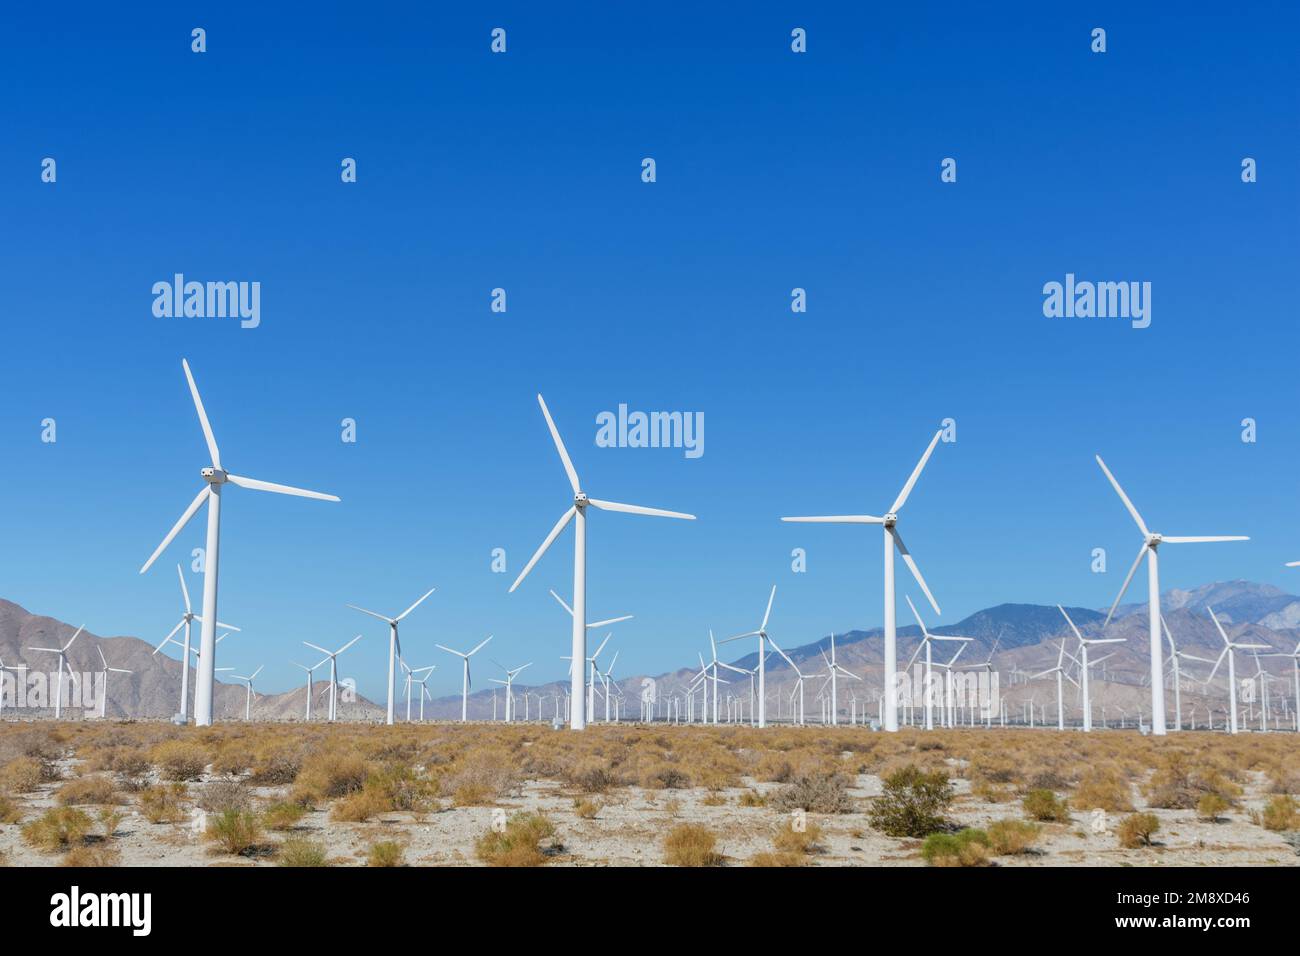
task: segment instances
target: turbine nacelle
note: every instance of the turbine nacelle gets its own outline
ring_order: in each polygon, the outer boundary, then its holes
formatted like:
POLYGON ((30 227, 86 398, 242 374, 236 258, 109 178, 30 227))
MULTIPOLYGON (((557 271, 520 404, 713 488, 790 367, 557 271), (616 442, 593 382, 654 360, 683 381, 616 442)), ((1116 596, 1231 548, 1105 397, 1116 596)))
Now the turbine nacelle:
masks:
POLYGON ((228 473, 217 467, 210 466, 201 469, 201 477, 208 483, 212 485, 218 485, 228 482, 228 473))
POLYGON ((585 492, 577 491, 574 496, 574 506, 580 509, 586 507, 589 503, 589 498, 585 492))
POLYGON ((896 524, 898 520, 898 514, 890 512, 883 515, 882 522, 886 528, 893 528, 896 524))

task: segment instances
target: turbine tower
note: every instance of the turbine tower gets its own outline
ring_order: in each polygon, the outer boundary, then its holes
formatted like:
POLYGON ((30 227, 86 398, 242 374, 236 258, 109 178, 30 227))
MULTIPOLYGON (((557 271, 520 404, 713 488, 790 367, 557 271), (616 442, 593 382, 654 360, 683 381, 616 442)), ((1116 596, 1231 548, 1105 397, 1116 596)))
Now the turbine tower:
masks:
MULTIPOLYGON (((573 492, 573 503, 557 522, 511 586, 508 592, 513 592, 572 519, 575 525, 572 643, 571 659, 576 663, 586 660, 586 508, 591 505, 600 510, 692 520, 694 515, 591 498, 582 491, 579 478, 541 394, 537 398, 573 492)), ((570 675, 572 699, 583 701, 585 675, 581 666, 573 666, 570 675)), ((580 704, 570 710, 570 727, 574 730, 584 729, 586 724, 584 709, 580 704)))
POLYGON ((217 444, 188 363, 183 358, 182 365, 211 458, 211 465, 200 470, 204 486, 141 569, 139 573, 144 574, 206 501, 208 506, 203 598, 197 682, 195 693, 195 725, 211 726, 214 688, 215 646, 217 618, 217 594, 220 534, 220 509, 223 486, 228 483, 250 489, 337 502, 339 498, 335 496, 235 475, 223 469, 217 444))
POLYGON ((1210 674, 1204 683, 1208 686, 1212 681, 1225 656, 1228 660, 1229 710, 1229 733, 1234 734, 1238 733, 1238 717, 1236 701, 1235 650, 1250 650, 1271 649, 1268 645, 1258 644, 1238 643, 1230 640, 1212 609, 1207 605, 1211 618, 1226 646, 1219 656, 1210 674))
POLYGON ((1101 638, 1085 639, 1062 606, 1057 606, 1079 642, 1081 658, 1079 666, 1080 674, 1080 691, 1082 698, 1083 713, 1082 718, 1082 729, 1086 732, 1090 732, 1092 727, 1089 668, 1113 656, 1113 654, 1091 662, 1088 658, 1088 648, 1092 645, 1123 643, 1124 638, 1099 639, 1101 638))
POLYGON ((766 629, 770 615, 775 595, 776 586, 772 585, 769 599, 759 629, 724 639, 721 643, 725 643, 751 637, 758 637, 758 652, 759 656, 757 671, 758 692, 757 725, 760 729, 766 726, 765 702, 766 698, 765 661, 768 654, 766 645, 769 639, 766 629))
POLYGON ((363 636, 359 634, 336 651, 331 652, 324 648, 303 640, 303 644, 326 655, 330 663, 328 720, 332 722, 336 719, 337 707, 337 657, 358 641, 363 636))
POLYGON ((461 723, 467 722, 467 704, 470 687, 470 671, 469 658, 480 650, 492 639, 492 635, 490 635, 468 652, 460 652, 440 644, 434 644, 438 648, 462 658, 463 662, 462 709, 461 723))
POLYGON ((58 664, 59 668, 55 701, 55 720, 61 719, 61 714, 63 690, 63 675, 66 667, 69 678, 79 687, 79 682, 67 659, 67 651, 84 629, 84 625, 81 625, 66 644, 56 648, 29 647, 29 650, 54 653, 58 654, 58 664))
MULTIPOLYGON (((178 643, 182 648, 182 660, 181 693, 179 714, 182 723, 187 722, 189 714, 189 657, 192 649, 191 632, 191 623, 196 620, 202 624, 202 618, 193 612, 190 599, 181 566, 176 564, 184 605, 184 612, 180 621, 155 649, 154 654, 169 642, 178 643), (184 642, 174 642, 172 638, 184 627, 184 642)), ((232 631, 240 631, 238 627, 217 622, 217 627, 232 631)))
POLYGON ((908 498, 943 433, 941 428, 936 433, 902 489, 884 516, 854 515, 804 517, 783 517, 781 521, 807 523, 875 524, 884 526, 884 635, 885 639, 884 668, 885 685, 884 708, 884 730, 895 733, 898 729, 897 643, 894 574, 894 551, 898 552, 937 614, 941 611, 897 530, 898 514, 908 498))
POLYGON ((1249 540, 1247 536, 1166 536, 1151 532, 1133 504, 1098 454, 1096 460, 1138 527, 1144 539, 1136 558, 1106 618, 1108 624, 1144 557, 1148 558, 1148 577, 1151 693, 1152 697, 1151 733, 1158 736, 1166 734, 1163 670, 1158 554, 1158 547, 1164 543, 1195 543, 1241 541, 1249 540))
POLYGON ((100 705, 100 719, 106 718, 107 687, 108 673, 113 672, 128 674, 134 673, 130 670, 109 666, 104 654, 100 645, 96 645, 96 650, 101 659, 102 665, 101 673, 102 675, 102 687, 100 705))

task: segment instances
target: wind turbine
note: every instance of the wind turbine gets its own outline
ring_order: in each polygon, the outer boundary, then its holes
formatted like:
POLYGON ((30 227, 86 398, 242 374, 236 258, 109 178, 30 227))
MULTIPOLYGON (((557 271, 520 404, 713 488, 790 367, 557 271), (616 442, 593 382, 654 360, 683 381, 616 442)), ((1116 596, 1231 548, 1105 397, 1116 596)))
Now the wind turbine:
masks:
POLYGON ((106 718, 107 685, 108 675, 109 672, 115 672, 129 674, 134 672, 125 669, 110 667, 107 662, 100 645, 96 645, 96 650, 100 656, 103 667, 101 671, 102 677, 102 686, 100 706, 100 719, 106 718))
MULTIPOLYGON (((720 678, 718 671, 719 667, 727 669, 735 673, 744 674, 748 672, 724 662, 720 661, 717 654, 717 645, 711 628, 709 634, 712 658, 708 666, 712 668, 713 693, 712 708, 712 723, 717 724, 718 704, 718 683, 729 684, 730 682, 720 678)), ((701 654, 701 664, 703 659, 701 654)))
POLYGON ((831 692, 830 702, 831 710, 831 725, 838 725, 837 675, 841 674, 852 679, 862 681, 861 677, 851 672, 837 663, 834 636, 833 632, 830 636, 830 643, 831 653, 829 659, 823 650, 821 655, 828 668, 828 676, 831 692))
MULTIPOLYGON (((807 675, 803 674, 791 657, 778 646, 769 637, 769 641, 773 647, 789 665, 796 675, 795 687, 791 690, 790 699, 792 706, 796 693, 798 697, 798 715, 797 724, 804 725, 804 699, 805 695, 804 686, 805 681, 823 675, 811 674, 807 675)), ((792 723, 797 722, 792 718, 792 723)))
POLYGON ((58 665, 59 669, 57 684, 57 692, 55 700, 55 720, 61 719, 61 711, 63 688, 63 674, 66 666, 69 677, 79 689, 80 684, 67 660, 67 651, 84 629, 84 624, 76 630, 76 631, 67 643, 59 648, 49 648, 31 647, 27 649, 36 651, 54 653, 59 655, 58 665))
POLYGON ((307 675, 306 712, 305 721, 311 721, 312 709, 313 672, 328 661, 331 658, 327 657, 316 664, 309 667, 295 662, 291 662, 297 667, 304 670, 307 675))
POLYGON ((462 709, 461 722, 467 722, 467 704, 470 687, 470 671, 469 658, 480 650, 492 639, 492 635, 490 635, 468 652, 463 653, 440 644, 434 644, 438 648, 462 658, 463 662, 462 709))
MULTIPOLYGON (((560 518, 508 590, 513 592, 572 519, 575 525, 572 643, 571 659, 576 662, 586 660, 586 508, 591 505, 601 510, 692 520, 694 515, 590 498, 582 491, 578 476, 544 400, 539 393, 538 401, 572 489, 573 503, 560 518)), ((584 697, 582 684, 585 678, 581 666, 571 668, 571 692, 574 700, 581 701, 584 697)), ((570 710, 570 728, 576 730, 584 729, 587 718, 580 704, 570 710)))
POLYGON ((352 604, 346 606, 383 621, 389 625, 390 633, 387 690, 386 724, 390 725, 394 724, 394 704, 396 659, 401 655, 398 633, 398 623, 408 615, 435 591, 436 587, 430 589, 402 613, 392 618, 352 604))
MULTIPOLYGON (((932 666, 946 666, 950 668, 956 657, 946 665, 933 665, 932 660, 932 645, 933 641, 972 642, 973 638, 931 634, 908 596, 904 598, 922 630, 923 639, 907 663, 905 671, 909 671, 921 649, 925 649, 925 692, 924 709, 926 730, 934 730, 932 709, 933 699, 932 666)), ((947 699, 945 680, 945 711, 947 699)))
MULTIPOLYGON (((179 714, 183 722, 188 721, 189 683, 189 656, 192 648, 191 639, 191 623, 197 619, 202 625, 202 618, 193 612, 182 569, 179 562, 176 566, 184 604, 184 612, 180 621, 155 649, 154 654, 169 642, 177 643, 182 649, 182 658, 181 697, 179 714), (174 635, 184 628, 184 643, 173 641, 174 635)), ((237 627, 218 622, 216 627, 232 631, 239 631, 237 627)))
POLYGON ((426 699, 432 701, 432 697, 427 687, 427 683, 431 676, 435 668, 430 667, 425 669, 424 677, 416 679, 415 683, 419 684, 421 688, 420 707, 420 721, 423 722, 425 718, 425 713, 424 704, 426 699))
POLYGON ((246 707, 245 722, 251 720, 251 702, 257 696, 253 688, 253 681, 260 673, 264 665, 260 665, 250 676, 244 676, 236 674, 232 674, 231 676, 246 683, 247 692, 246 697, 246 707))
POLYGON ((1108 655, 1090 663, 1088 657, 1088 646, 1124 642, 1124 638, 1099 639, 1101 638, 1085 639, 1062 606, 1057 606, 1079 642, 1081 658, 1080 665, 1080 690, 1082 698, 1083 714, 1082 729, 1086 732, 1090 732, 1092 728, 1091 703, 1089 685, 1089 668, 1113 656, 1108 655))
POLYGON ((498 663, 497 666, 502 668, 506 675, 506 680, 501 680, 493 678, 492 682, 504 685, 506 699, 505 704, 505 722, 512 722, 514 718, 513 707, 513 680, 520 672, 530 666, 532 662, 513 669, 508 669, 498 663))
POLYGON ((1031 679, 1038 679, 1052 674, 1056 676, 1058 712, 1058 730, 1064 730, 1063 678, 1068 680, 1072 683, 1076 682, 1065 673, 1064 658, 1066 653, 1064 639, 1060 643, 1058 658, 1055 666, 1035 675, 1031 679))
POLYGON ((953 668, 955 663, 964 651, 968 645, 963 642, 957 649, 951 658, 946 662, 936 662, 934 666, 944 670, 944 712, 945 726, 954 728, 956 720, 956 710, 954 698, 953 668))
MULTIPOLYGON (((594 682, 596 675, 594 660, 599 654, 599 650, 588 659, 592 666, 586 688, 586 698, 588 705, 587 721, 594 721, 594 682)), ((618 623, 632 619, 633 615, 622 615, 617 617, 600 621, 589 623, 585 626, 588 630, 618 623)), ((560 605, 570 615, 571 619, 575 619, 574 610, 552 588, 548 591, 560 605)), ((609 640, 609 634, 601 645, 602 649, 605 642, 609 640)), ((572 659, 569 657, 562 657, 562 659, 572 659)))
POLYGON ((1175 731, 1181 731, 1182 714, 1181 705, 1181 683, 1180 660, 1184 659, 1213 664, 1213 662, 1178 650, 1166 620, 1162 613, 1161 620, 1170 651, 1170 663, 1175 685, 1175 718, 1174 727, 1175 731))
POLYGON ((139 573, 144 574, 158 557, 193 517, 204 503, 208 504, 203 599, 199 663, 195 696, 195 722, 197 726, 211 726, 214 681, 219 545, 220 509, 223 486, 227 483, 250 489, 337 502, 339 498, 335 496, 231 474, 222 468, 218 447, 187 360, 182 359, 182 364, 211 459, 211 465, 200 470, 204 486, 141 569, 139 573))
POLYGON ((768 652, 766 645, 769 638, 766 630, 775 595, 776 586, 772 585, 769 599, 759 629, 725 639, 720 643, 724 643, 751 637, 757 637, 759 657, 757 671, 758 692, 757 725, 760 729, 766 726, 765 701, 766 696, 765 669, 765 661, 768 652))
POLYGON ((782 517, 782 521, 811 523, 880 524, 884 531, 884 628, 885 636, 884 671, 885 681, 884 716, 884 729, 889 732, 898 731, 897 696, 897 647, 894 575, 894 553, 896 549, 938 615, 941 611, 896 528, 898 513, 905 503, 942 435, 941 429, 935 433, 929 445, 891 506, 883 516, 855 515, 803 517, 782 517))
POLYGON ((1109 623, 1144 557, 1148 558, 1148 583, 1151 691, 1152 698, 1151 733, 1158 736, 1166 734, 1163 675, 1159 581, 1158 548, 1162 543, 1195 543, 1241 541, 1249 540, 1247 536, 1166 536, 1151 532, 1133 504, 1098 454, 1096 460, 1138 527, 1144 539, 1136 558, 1106 618, 1104 626, 1109 623))
POLYGON ((1268 645, 1258 644, 1236 643, 1230 640, 1212 609, 1207 605, 1211 618, 1226 646, 1217 659, 1211 672, 1204 683, 1208 688, 1225 656, 1228 660, 1229 708, 1229 732, 1235 735, 1238 731, 1238 718, 1236 702, 1235 649, 1247 650, 1270 649, 1268 645))
MULTIPOLYGON (((605 715, 605 723, 610 723, 610 699, 612 674, 619 652, 616 651, 607 668, 603 674, 599 674, 602 680, 605 715)), ((617 684, 614 685, 615 692, 617 692, 617 684)), ((540 701, 539 703, 539 714, 540 712, 540 701)))
MULTIPOLYGON (((0 658, 0 677, 2 677, 3 671, 7 670, 13 672, 15 676, 15 703, 18 699, 17 688, 17 672, 22 671, 25 673, 28 669, 26 664, 14 665, 6 665, 0 658)), ((0 718, 3 714, 3 682, 0 680, 0 718)), ((1297 714, 1300 715, 1300 709, 1297 714)))
POLYGON ((988 699, 982 708, 984 712, 986 727, 991 725, 992 709, 992 686, 993 660, 1002 635, 1000 632, 990 649, 987 659, 981 663, 964 665, 961 670, 981 670, 985 673, 988 686, 988 699))
MULTIPOLYGON (((586 694, 585 698, 587 714, 586 719, 594 722, 594 704, 595 682, 598 671, 596 661, 598 657, 612 636, 612 632, 605 637, 592 655, 586 659, 585 663, 590 672, 590 676, 586 683, 586 694)), ((561 659, 570 661, 569 669, 571 674, 574 669, 573 658, 568 655, 562 655, 561 659)))
POLYGON ((337 657, 358 641, 363 636, 359 634, 336 651, 331 651, 307 641, 302 641, 305 645, 326 655, 330 663, 328 720, 332 722, 336 719, 337 707, 337 657))
MULTIPOLYGON (((1295 713, 1295 723, 1296 731, 1300 733, 1300 643, 1292 653, 1278 653, 1265 656, 1285 657, 1293 660, 1293 674, 1297 705, 1295 713)), ((5 666, 0 662, 0 669, 5 666)))
MULTIPOLYGON (((404 660, 399 658, 402 667, 406 674, 405 688, 406 704, 406 722, 411 722, 411 692, 413 683, 422 683, 414 675, 422 673, 426 674, 426 678, 436 669, 436 665, 430 665, 425 667, 412 669, 404 660)), ((421 697, 421 707, 424 701, 421 697)))

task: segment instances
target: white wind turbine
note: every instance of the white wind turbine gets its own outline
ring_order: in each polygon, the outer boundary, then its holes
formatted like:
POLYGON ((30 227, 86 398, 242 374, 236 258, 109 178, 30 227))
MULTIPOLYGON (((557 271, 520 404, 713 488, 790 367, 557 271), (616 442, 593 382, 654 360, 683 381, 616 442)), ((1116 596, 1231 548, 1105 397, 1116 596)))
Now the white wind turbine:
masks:
MULTIPOLYGON (((177 643, 182 649, 181 697, 179 715, 184 723, 188 718, 189 686, 189 656, 192 649, 191 634, 191 623, 196 620, 202 624, 202 618, 193 612, 181 565, 176 565, 184 606, 184 612, 180 621, 155 649, 154 654, 168 643, 177 643), (176 633, 184 628, 184 642, 173 641, 176 633)), ((232 631, 240 631, 237 627, 218 622, 216 627, 232 631)))
POLYGON ((427 683, 437 666, 425 669, 424 677, 414 680, 421 688, 419 721, 423 722, 425 718, 425 710, 424 705, 426 699, 433 701, 432 696, 427 687, 427 683))
POLYGON ((1139 513, 1099 455, 1095 459, 1138 527, 1144 539, 1138 554, 1106 618, 1107 625, 1114 614, 1143 558, 1148 558, 1148 587, 1150 650, 1150 678, 1152 699, 1151 733, 1158 736, 1166 734, 1163 675, 1159 581, 1158 548, 1162 543, 1193 543, 1242 541, 1249 540, 1247 536, 1166 536, 1150 531, 1139 513))
POLYGON ((757 726, 761 728, 766 727, 765 701, 766 697, 765 662, 768 653, 766 645, 769 638, 766 630, 774 599, 776 586, 772 585, 769 599, 759 629, 724 639, 721 643, 726 643, 737 640, 753 637, 758 637, 758 660, 757 673, 758 691, 757 726))
MULTIPOLYGON (((27 665, 23 664, 17 665, 6 665, 0 658, 0 678, 2 678, 4 670, 14 672, 15 688, 14 702, 18 701, 17 674, 20 670, 25 673, 28 669, 27 665)), ((4 700, 3 687, 3 683, 0 679, 0 718, 3 714, 3 704, 4 700)))
POLYGON ((253 682, 265 665, 260 665, 251 675, 247 676, 232 674, 231 676, 238 680, 245 682, 247 690, 246 697, 246 707, 245 722, 251 720, 251 703, 257 696, 253 688, 253 682))
POLYGON ((824 675, 810 674, 805 674, 800 670, 791 657, 778 646, 769 637, 769 641, 773 647, 789 665, 796 675, 795 686, 788 697, 793 707, 796 694, 798 698, 797 713, 797 720, 792 716, 792 723, 804 724, 804 706, 805 692, 804 685, 806 681, 824 675))
MULTIPOLYGON (((923 638, 906 665, 905 671, 910 671, 911 667, 921 650, 925 651, 924 705, 925 729, 933 731, 933 682, 932 669, 936 666, 950 668, 956 657, 946 665, 932 663, 932 645, 934 641, 962 642, 962 648, 974 639, 965 637, 931 634, 908 596, 905 595, 905 599, 922 631, 923 638)), ((947 684, 945 680, 945 713, 947 701, 947 684)))
POLYGON ((469 658, 480 650, 492 639, 492 635, 490 635, 468 652, 461 652, 440 644, 435 644, 436 647, 454 655, 461 657, 463 661, 462 706, 461 722, 467 722, 467 705, 470 688, 470 669, 469 658))
POLYGON ((1260 644, 1237 643, 1230 640, 1212 609, 1207 605, 1212 620, 1225 644, 1225 649, 1219 656, 1209 676, 1204 683, 1208 686, 1212 681, 1225 656, 1228 660, 1229 710, 1229 733, 1234 734, 1238 733, 1238 717, 1236 700, 1235 649, 1248 650, 1271 649, 1268 645, 1260 644))
POLYGON ((1185 653, 1177 648, 1166 620, 1162 613, 1161 618, 1165 636, 1170 648, 1170 664, 1173 676, 1175 688, 1175 715, 1174 728, 1177 732, 1182 730, 1181 687, 1181 681, 1180 660, 1191 660, 1212 664, 1209 660, 1185 653))
MULTIPOLYGON (((712 668, 713 693, 712 706, 712 723, 718 724, 718 684, 729 684, 730 682, 720 678, 718 671, 720 667, 739 674, 744 674, 748 672, 719 660, 717 653, 717 645, 711 628, 709 634, 712 658, 708 666, 712 668)), ((701 654, 701 663, 703 659, 701 654)))
MULTIPOLYGON (((571 520, 575 523, 573 611, 571 657, 574 662, 586 660, 586 508, 591 505, 600 510, 694 520, 694 515, 591 498, 582 491, 578 476, 542 396, 538 394, 538 401, 572 489, 573 503, 560 518, 508 590, 513 592, 571 520)), ((583 668, 571 667, 571 692, 574 700, 583 701, 583 668)), ((570 707, 570 727, 575 730, 584 729, 586 722, 583 706, 570 707)))
POLYGON ((312 716, 313 678, 313 672, 327 662, 331 658, 327 657, 316 664, 311 666, 302 665, 296 662, 291 662, 297 667, 305 671, 307 676, 306 692, 306 711, 305 720, 310 721, 312 716))
POLYGON ((896 528, 898 513, 905 503, 942 435, 941 429, 936 433, 902 489, 884 516, 854 515, 803 517, 782 517, 782 521, 811 523, 880 524, 884 531, 884 633, 885 641, 884 666, 885 686, 884 709, 884 730, 891 732, 898 731, 897 682, 897 646, 894 574, 894 553, 896 549, 938 615, 941 611, 896 528))
POLYGON ((208 504, 203 599, 199 660, 195 700, 195 722, 197 726, 209 726, 212 722, 217 614, 217 592, 220 534, 220 509, 223 486, 227 483, 250 489, 337 502, 339 498, 335 496, 231 474, 222 468, 217 444, 188 363, 182 359, 183 368, 211 458, 211 465, 200 470, 204 486, 141 569, 139 573, 144 574, 158 557, 193 517, 204 503, 208 504))
POLYGON ((102 678, 101 685, 102 683, 100 706, 100 718, 106 718, 107 687, 108 673, 113 672, 128 674, 134 673, 132 671, 109 666, 100 645, 96 645, 96 650, 100 657, 103 665, 101 671, 102 678))
POLYGON ((962 642, 948 662, 935 662, 934 666, 944 671, 943 689, 944 693, 944 726, 951 727, 955 726, 956 709, 955 705, 953 673, 955 663, 965 650, 968 644, 962 642))
POLYGON ((79 689, 80 684, 67 659, 67 651, 84 629, 84 625, 79 627, 67 643, 59 648, 49 648, 31 647, 27 649, 36 651, 54 653, 59 655, 59 670, 57 682, 57 691, 55 699, 55 720, 60 719, 63 693, 63 677, 65 666, 69 677, 79 689))
MULTIPOLYGON (((602 681, 605 716, 604 719, 605 723, 610 723, 610 702, 612 678, 612 674, 619 652, 616 651, 607 668, 603 673, 598 673, 602 681)), ((614 692, 617 693, 617 686, 615 682, 613 685, 614 692)), ((539 714, 540 712, 540 702, 539 704, 539 714)))
POLYGON ((436 587, 429 590, 404 611, 395 617, 389 617, 353 604, 346 604, 347 607, 383 621, 389 625, 390 633, 387 690, 386 724, 390 725, 394 723, 395 704, 394 700, 396 673, 396 660, 402 655, 398 635, 398 624, 435 591, 436 587))
POLYGON ((988 698, 983 707, 986 726, 991 725, 992 713, 992 686, 993 660, 1002 635, 1000 632, 990 649, 987 659, 982 663, 964 665, 960 670, 982 670, 986 676, 986 682, 988 686, 988 698))
MULTIPOLYGON (((422 679, 416 677, 417 674, 424 674, 426 680, 436 668, 436 664, 414 669, 407 665, 403 658, 400 662, 406 674, 405 688, 406 704, 406 722, 411 722, 411 693, 414 684, 422 684, 422 679)), ((421 698, 421 709, 423 709, 423 698, 421 698)))
POLYGON ((840 673, 851 679, 862 681, 861 677, 851 672, 837 663, 834 635, 833 632, 830 636, 831 653, 828 659, 824 651, 821 651, 821 655, 828 668, 828 679, 831 691, 830 703, 831 709, 831 725, 838 725, 838 711, 837 678, 840 673))
POLYGON ((328 690, 329 694, 328 720, 332 722, 336 719, 337 709, 337 657, 358 641, 363 636, 359 634, 336 651, 331 651, 307 641, 302 641, 305 645, 326 655, 330 663, 330 674, 328 690))
POLYGON ((1059 645, 1058 659, 1055 666, 1039 673, 1030 678, 1035 680, 1055 673, 1057 689, 1058 719, 1058 730, 1064 730, 1063 679, 1077 684, 1072 677, 1065 672, 1064 659, 1066 654, 1064 639, 1059 645))
POLYGON ((1083 710, 1082 729, 1086 732, 1090 732, 1092 727, 1089 668, 1113 656, 1112 654, 1091 662, 1088 657, 1088 648, 1093 645, 1124 643, 1124 638, 1098 639, 1085 639, 1062 606, 1057 606, 1079 642, 1081 659, 1079 664, 1080 678, 1080 690, 1083 710))
POLYGON ((512 669, 508 669, 498 663, 497 666, 502 668, 506 675, 506 680, 492 678, 491 682, 504 685, 505 701, 505 723, 514 721, 513 694, 513 681, 520 672, 530 666, 532 662, 512 669))
MULTIPOLYGON (((1294 686, 1297 704, 1295 714, 1295 730, 1300 733, 1300 643, 1292 653, 1278 653, 1266 656, 1286 657, 1293 661, 1293 668, 1294 686)), ((0 669, 5 666, 0 662, 0 669)))

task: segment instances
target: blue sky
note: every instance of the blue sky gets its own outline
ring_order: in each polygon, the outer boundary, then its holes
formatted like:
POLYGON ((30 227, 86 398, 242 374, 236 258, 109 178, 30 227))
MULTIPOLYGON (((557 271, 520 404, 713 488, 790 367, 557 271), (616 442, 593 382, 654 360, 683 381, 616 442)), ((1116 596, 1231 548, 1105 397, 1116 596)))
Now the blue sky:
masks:
POLYGON ((7 303, 0 396, 0 596, 101 633, 160 639, 180 613, 173 565, 203 540, 197 519, 146 577, 136 571, 196 491, 206 454, 179 364, 191 360, 229 469, 340 494, 339 506, 230 489, 224 513, 220 616, 244 627, 221 663, 266 669, 267 690, 290 687, 303 638, 331 645, 365 633, 347 666, 369 695, 381 690, 386 635, 343 602, 397 612, 433 584, 440 590, 409 618, 403 641, 413 664, 439 662, 438 693, 458 687, 456 661, 432 648, 496 634, 490 656, 542 679, 562 677, 568 623, 545 589, 571 590, 572 540, 566 533, 515 595, 505 589, 571 498, 533 395, 544 392, 591 495, 697 513, 693 524, 597 513, 588 525, 591 615, 636 614, 616 636, 624 675, 693 661, 706 635, 752 629, 775 582, 774 636, 791 643, 881 622, 879 529, 782 526, 778 515, 883 511, 943 417, 957 419, 958 442, 938 447, 900 526, 951 622, 1003 600, 1108 605, 1140 540, 1091 457, 1101 452, 1153 527, 1171 534, 1249 533, 1250 544, 1183 547, 1161 563, 1166 587, 1239 577, 1298 587, 1281 563, 1300 557, 1294 283, 1298 243, 1296 12, 1283 3, 1167 16, 1118 5, 905 5, 906 9, 757 4, 739 8, 496 5, 470 14, 376 5, 290 14, 247 5, 142 7, 128 18, 97 6, 11 13, 0 62, 7 89, 0 180, 7 303), (261 281, 262 322, 153 317, 151 285, 179 271, 191 279, 261 281), (1041 287, 1065 277, 1152 282, 1152 323, 1043 317, 1041 287), (618 407, 705 413, 705 453, 595 447, 595 415, 618 407), (1089 573, 1091 548, 1108 549, 1110 574, 1089 573), (207 28, 208 53, 189 52, 191 27, 207 28), (489 31, 507 29, 508 53, 489 54, 489 31), (789 52, 794 26, 808 29, 808 54, 789 52), (357 158, 358 183, 340 183, 341 158, 357 158), (808 313, 790 312, 791 288, 808 289, 808 313), (506 548, 510 573, 490 572, 492 548, 506 548), (808 573, 791 573, 791 548, 807 548, 808 573), (507 289, 508 313, 489 311, 492 288, 507 289), (942 158, 958 160, 958 182, 940 183, 942 158), (339 441, 344 416, 358 421, 357 444, 339 441), (1108 52, 1089 52, 1094 26, 1107 29, 1108 52), (1245 156, 1258 160, 1259 182, 1239 181, 1245 156), (58 420, 57 444, 39 441, 44 417, 58 420), (1239 440, 1245 416, 1258 419, 1258 443, 1239 440), (45 156, 58 160, 57 184, 39 181, 45 156), (645 156, 657 160, 657 183, 639 180, 645 156))

